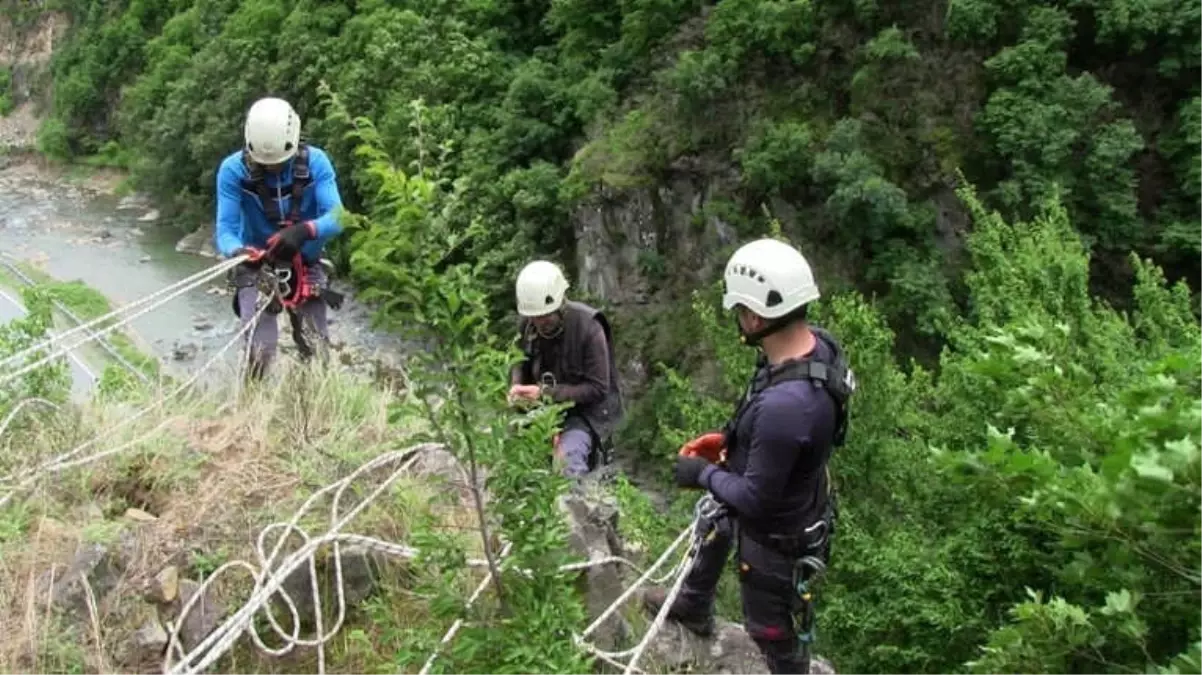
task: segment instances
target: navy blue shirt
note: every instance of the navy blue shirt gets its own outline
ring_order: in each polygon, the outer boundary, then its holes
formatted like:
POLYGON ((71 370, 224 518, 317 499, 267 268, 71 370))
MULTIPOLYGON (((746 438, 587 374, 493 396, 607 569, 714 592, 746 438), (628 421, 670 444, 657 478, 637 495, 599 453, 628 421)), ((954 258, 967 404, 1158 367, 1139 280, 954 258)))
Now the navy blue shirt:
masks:
MULTIPOLYGON (((825 467, 831 453, 833 436, 837 422, 837 410, 832 396, 807 379, 780 382, 758 393, 739 419, 728 448, 726 469, 711 464, 700 473, 700 482, 716 499, 734 510, 744 525, 772 533, 795 533, 817 521, 825 505, 826 485, 825 467)), ((833 350, 818 338, 815 348, 806 359, 831 362, 834 357, 833 350)), ((766 377, 766 367, 757 371, 756 377, 766 377)))

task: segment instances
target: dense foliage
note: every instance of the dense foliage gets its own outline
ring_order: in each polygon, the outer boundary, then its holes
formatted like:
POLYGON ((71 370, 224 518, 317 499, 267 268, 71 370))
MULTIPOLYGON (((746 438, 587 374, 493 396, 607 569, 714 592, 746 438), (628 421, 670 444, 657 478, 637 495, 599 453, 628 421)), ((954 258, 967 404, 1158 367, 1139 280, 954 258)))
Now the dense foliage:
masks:
MULTIPOLYGON (((504 0, 395 3, 382 0, 43 0, 71 16, 73 29, 54 59, 53 114, 42 131, 45 150, 68 154, 102 153, 134 165, 143 187, 192 209, 209 212, 217 162, 239 145, 242 115, 254 97, 278 93, 296 102, 310 138, 333 151, 347 193, 363 192, 350 141, 340 137, 318 99, 318 83, 325 79, 351 109, 376 121, 385 148, 403 166, 430 155, 445 156, 445 191, 455 195, 447 226, 463 238, 454 254, 482 262, 490 296, 503 307, 514 267, 535 252, 571 261, 575 239, 570 214, 601 185, 620 192, 656 186, 683 172, 707 187, 696 218, 719 218, 745 233, 763 228, 767 210, 807 243, 825 277, 840 276, 882 296, 892 325, 913 325, 915 336, 936 336, 964 299, 957 254, 966 224, 951 189, 957 167, 983 189, 986 203, 1020 218, 1057 190, 1088 245, 1095 246, 1099 281, 1117 299, 1132 277, 1127 251, 1152 256, 1175 278, 1199 273, 1200 3, 1111 0, 1003 3, 986 0, 905 3, 744 0, 704 3, 675 0, 504 0), (418 99, 423 99, 429 144, 418 148, 408 141, 418 99)), ((671 237, 659 236, 645 264, 649 271, 682 267, 671 237)))
MULTIPOLYGON (((100 154, 129 162, 142 186, 186 209, 208 210, 217 162, 239 144, 243 111, 256 96, 279 93, 295 101, 312 139, 332 152, 354 217, 339 247, 354 280, 382 301, 382 316, 398 326, 419 327, 439 361, 425 365, 414 392, 451 402, 426 409, 437 433, 486 464, 500 457, 491 487, 508 499, 490 522, 521 547, 513 555, 536 576, 502 575, 510 608, 490 607, 445 669, 580 669, 566 631, 579 627, 579 605, 555 573, 557 530, 542 518, 561 485, 539 465, 540 426, 501 445, 511 417, 498 404, 510 324, 495 322, 508 309, 515 267, 535 255, 575 259, 577 207, 642 194, 655 205, 640 260, 659 297, 649 316, 613 311, 622 342, 692 346, 624 353, 622 359, 662 355, 619 446, 664 464, 682 439, 722 423, 751 359, 715 308, 712 269, 732 240, 757 236, 775 223, 815 261, 825 287, 818 318, 846 343, 860 380, 851 439, 834 461, 843 507, 832 572, 822 591, 819 651, 851 672, 1190 672, 1202 667, 1199 352, 1202 341, 1188 280, 1199 273, 1200 4, 1131 1, 894 3, 757 0, 687 3, 676 0, 415 2, 284 0, 56 0, 74 24, 54 63, 54 108, 39 137, 44 151, 62 155, 100 154), (543 635, 555 662, 535 661, 522 637, 543 635), (696 203, 671 204, 681 177, 700 187, 696 203)), ((433 561, 453 568, 454 550, 433 561)))
MULTIPOLYGON (((1199 355, 1202 339, 1185 285, 1166 286, 1158 268, 1135 258, 1134 312, 1125 316, 1088 295, 1088 258, 1060 203, 1047 201, 1032 221, 1008 224, 963 190, 975 222, 967 282, 974 312, 951 325, 937 375, 914 364, 907 373, 892 358, 894 337, 878 312, 854 292, 821 302, 820 321, 846 342, 860 381, 849 444, 833 461, 842 510, 832 572, 824 588, 820 613, 821 650, 850 672, 1151 672, 1191 672, 1202 665, 1199 558, 1202 554, 1202 463, 1199 355)), ((648 444, 670 454, 680 440, 721 423, 736 392, 737 375, 703 390, 669 370, 650 392, 654 414, 636 422, 648 444)), ((696 303, 701 329, 726 373, 747 373, 749 354, 739 351, 728 321, 717 322, 713 302, 699 295, 696 303)))

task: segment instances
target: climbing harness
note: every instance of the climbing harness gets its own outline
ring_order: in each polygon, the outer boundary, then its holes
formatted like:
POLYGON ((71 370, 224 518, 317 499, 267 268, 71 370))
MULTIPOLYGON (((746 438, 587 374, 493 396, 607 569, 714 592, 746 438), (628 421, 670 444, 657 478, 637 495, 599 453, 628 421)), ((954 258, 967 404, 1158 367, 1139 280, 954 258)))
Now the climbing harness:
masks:
POLYGON ((732 447, 732 439, 741 417, 746 413, 758 394, 779 383, 798 380, 809 380, 832 396, 836 409, 836 426, 832 442, 835 447, 844 446, 849 423, 849 402, 857 387, 854 373, 842 347, 829 332, 815 325, 809 327, 817 338, 826 343, 834 353, 834 360, 830 363, 811 359, 787 361, 770 367, 767 363, 766 355, 761 352, 756 365, 756 374, 736 406, 736 410, 726 425, 727 447, 732 447))
POLYGON ((793 615, 797 633, 802 672, 809 672, 812 645, 816 636, 816 631, 814 623, 815 616, 811 583, 816 583, 825 571, 826 565, 819 557, 808 555, 795 562, 793 570, 793 582, 799 602, 793 615))
POLYGON ((266 267, 267 274, 274 276, 276 294, 282 307, 291 310, 301 305, 314 295, 314 287, 310 282, 300 253, 294 255, 290 265, 274 265, 266 267))
MULTIPOLYGON (((332 265, 324 258, 318 262, 326 271, 327 284, 315 284, 311 282, 303 259, 298 253, 289 264, 270 261, 264 261, 247 265, 257 272, 253 283, 258 289, 260 294, 274 299, 266 311, 271 314, 278 314, 285 309, 294 310, 310 299, 319 298, 325 302, 327 306, 334 310, 340 309, 344 299, 343 295, 328 288, 328 281, 332 265)), ((233 296, 232 307, 235 314, 240 316, 237 295, 239 288, 253 284, 244 283, 239 284, 239 275, 236 270, 231 270, 227 277, 227 287, 233 296)))
POLYGON ((704 544, 712 542, 717 535, 717 523, 730 514, 727 507, 713 498, 710 493, 706 491, 699 499, 694 508, 694 543, 698 549, 704 544))
MULTIPOLYGON (((837 515, 837 497, 828 465, 826 469, 827 507, 821 518, 798 535, 781 535, 761 533, 745 527, 742 533, 762 545, 794 558, 792 586, 798 596, 797 610, 793 613, 804 671, 808 672, 812 644, 815 638, 813 598, 813 585, 822 576, 829 558, 829 545, 837 515)), ((796 380, 809 380, 832 396, 836 410, 836 426, 832 441, 834 448, 845 444, 849 421, 849 402, 857 387, 855 375, 841 346, 830 333, 812 324, 810 330, 833 350, 834 357, 830 363, 809 359, 768 366, 765 355, 761 353, 755 377, 738 403, 734 414, 725 427, 726 447, 733 447, 735 433, 741 418, 750 408, 757 395, 775 384, 796 380)))
POLYGON ((311 182, 307 144, 302 141, 293 160, 292 171, 292 182, 289 188, 290 205, 287 217, 283 216, 281 208, 284 186, 277 186, 276 195, 272 195, 266 183, 266 172, 263 166, 251 160, 248 154, 243 152, 243 164, 250 178, 241 181, 243 189, 253 192, 259 197, 268 222, 275 224, 281 229, 299 221, 301 205, 304 191, 311 182))
POLYGON ((823 559, 831 535, 832 521, 824 517, 802 533, 810 540, 807 552, 793 564, 793 586, 797 591, 798 607, 793 613, 793 621, 797 628, 797 643, 806 664, 810 662, 810 651, 817 634, 814 624, 814 591, 811 586, 821 579, 826 570, 826 563, 823 559))
MULTIPOLYGON (((612 453, 613 445, 612 438, 602 439, 587 420, 583 420, 591 439, 589 455, 587 459, 587 468, 590 473, 601 467, 610 465, 612 461, 612 453)), ((557 380, 552 372, 546 371, 541 374, 539 386, 547 390, 556 386, 557 380)), ((552 437, 553 456, 564 459, 558 447, 562 433, 557 433, 552 437)))

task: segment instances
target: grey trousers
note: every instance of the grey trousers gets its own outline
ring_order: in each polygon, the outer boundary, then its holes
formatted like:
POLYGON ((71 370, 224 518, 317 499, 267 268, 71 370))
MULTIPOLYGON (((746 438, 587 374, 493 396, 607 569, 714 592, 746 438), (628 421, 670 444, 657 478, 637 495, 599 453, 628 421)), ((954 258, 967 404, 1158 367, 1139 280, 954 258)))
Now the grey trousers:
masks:
POLYGON ((588 473, 588 460, 592 447, 592 435, 587 428, 565 426, 559 437, 557 451, 565 463, 563 474, 568 477, 580 477, 588 473))
MULTIPOLYGON (((249 332, 250 348, 249 365, 254 376, 261 376, 270 365, 276 355, 279 336, 278 315, 265 311, 258 318, 258 322, 249 332)), ((288 311, 293 339, 302 357, 307 358, 313 354, 313 346, 306 343, 302 330, 302 316, 310 317, 317 332, 322 340, 328 340, 327 304, 321 297, 309 299, 293 311, 288 311)), ((244 266, 235 267, 234 282, 237 292, 236 300, 242 326, 254 318, 259 295, 257 285, 258 271, 244 266)), ((320 264, 306 265, 305 271, 310 285, 319 288, 324 287, 327 281, 325 271, 320 264)))

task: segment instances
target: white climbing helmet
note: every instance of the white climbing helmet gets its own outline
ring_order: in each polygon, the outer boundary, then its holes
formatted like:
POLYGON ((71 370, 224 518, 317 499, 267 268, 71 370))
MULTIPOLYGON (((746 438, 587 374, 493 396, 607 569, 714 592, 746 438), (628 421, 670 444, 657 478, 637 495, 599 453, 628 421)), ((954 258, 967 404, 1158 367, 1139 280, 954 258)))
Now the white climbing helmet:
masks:
POLYGON ((779 318, 820 297, 810 266, 801 253, 791 246, 776 239, 764 238, 744 245, 733 254, 726 265, 724 276, 725 288, 722 305, 727 311, 738 305, 742 305, 755 314, 767 319, 779 318))
POLYGON ((559 309, 562 305, 569 285, 561 269, 553 263, 545 260, 537 260, 526 265, 520 272, 516 281, 516 296, 518 313, 526 317, 535 317, 547 315, 559 309))
POLYGON ((248 111, 244 129, 246 151, 254 162, 265 165, 273 165, 282 163, 295 156, 299 145, 301 120, 289 103, 283 99, 270 97, 257 100, 248 111))

